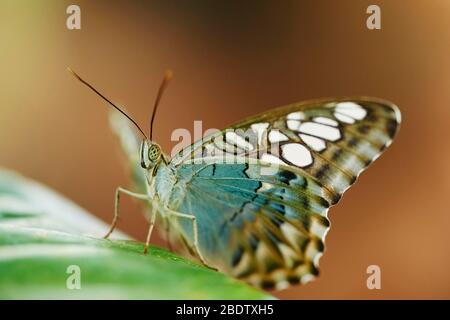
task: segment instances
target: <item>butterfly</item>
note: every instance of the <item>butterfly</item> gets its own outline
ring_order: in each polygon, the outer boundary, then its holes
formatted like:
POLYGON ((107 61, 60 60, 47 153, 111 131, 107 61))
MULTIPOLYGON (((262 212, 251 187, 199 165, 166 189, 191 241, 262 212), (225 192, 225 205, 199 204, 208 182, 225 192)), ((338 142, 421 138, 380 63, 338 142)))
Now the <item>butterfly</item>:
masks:
MULTIPOLYGON (((147 247, 157 217, 161 217, 173 237, 204 264, 257 287, 269 289, 282 289, 294 284, 305 284, 319 275, 319 260, 323 253, 325 237, 330 227, 328 209, 339 201, 345 191, 355 182, 357 178, 391 143, 398 130, 401 119, 400 111, 394 104, 380 99, 364 97, 315 100, 289 105, 256 115, 200 140, 185 148, 170 159, 152 139, 151 132, 148 139, 138 125, 121 110, 76 75, 83 82, 121 112, 120 117, 114 116, 113 126, 130 161, 140 194, 119 187, 116 196, 116 215, 107 236, 114 230, 119 214, 118 209, 120 194, 124 193, 148 202, 151 208, 147 247)), ((150 127, 152 128, 155 112, 171 74, 167 74, 157 96, 150 127)))

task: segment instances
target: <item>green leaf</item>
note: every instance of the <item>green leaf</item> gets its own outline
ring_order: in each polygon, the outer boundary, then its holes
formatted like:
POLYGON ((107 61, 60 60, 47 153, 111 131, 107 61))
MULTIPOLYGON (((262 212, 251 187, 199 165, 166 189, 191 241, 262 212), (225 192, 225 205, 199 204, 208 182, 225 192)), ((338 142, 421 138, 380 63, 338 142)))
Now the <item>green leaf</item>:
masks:
POLYGON ((107 229, 103 223, 73 203, 45 187, 10 171, 0 170, 0 299, 245 299, 271 299, 269 295, 238 281, 160 248, 151 247, 149 255, 143 255, 143 244, 127 239, 126 235, 120 234, 121 240, 104 240, 97 237, 107 229), (68 267, 73 265, 78 266, 80 271, 80 289, 70 289, 75 271, 67 273, 68 267))

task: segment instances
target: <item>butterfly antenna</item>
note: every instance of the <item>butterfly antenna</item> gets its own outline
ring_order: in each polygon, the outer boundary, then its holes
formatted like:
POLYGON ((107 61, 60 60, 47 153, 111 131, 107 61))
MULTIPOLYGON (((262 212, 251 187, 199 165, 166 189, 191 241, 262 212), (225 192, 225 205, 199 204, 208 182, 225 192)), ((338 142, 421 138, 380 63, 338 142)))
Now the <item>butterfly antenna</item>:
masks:
POLYGON ((71 69, 67 67, 67 71, 68 71, 77 79, 92 90, 93 91, 102 98, 123 115, 132 122, 145 138, 147 138, 147 137, 143 131, 135 121, 122 110, 107 98, 97 90, 91 85, 83 79, 76 73, 71 69))
POLYGON ((168 69, 165 73, 163 80, 159 88, 155 102, 152 113, 152 115, 150 123, 150 141, 152 141, 152 139, 153 125, 157 109, 162 96, 167 86, 173 75, 172 71, 168 69))

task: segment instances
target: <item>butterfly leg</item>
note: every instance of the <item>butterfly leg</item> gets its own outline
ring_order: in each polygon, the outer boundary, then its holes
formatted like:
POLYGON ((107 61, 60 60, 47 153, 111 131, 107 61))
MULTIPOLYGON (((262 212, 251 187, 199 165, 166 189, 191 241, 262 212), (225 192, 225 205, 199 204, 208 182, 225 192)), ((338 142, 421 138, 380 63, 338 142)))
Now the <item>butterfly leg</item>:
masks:
POLYGON ((147 200, 148 199, 148 195, 144 194, 135 193, 121 187, 116 188, 115 201, 114 217, 109 229, 107 233, 104 237, 106 239, 109 237, 114 230, 117 225, 118 221, 120 217, 120 210, 119 206, 120 202, 120 194, 123 193, 135 198, 143 200, 147 200))
POLYGON ((164 219, 165 238, 166 243, 170 252, 173 252, 173 248, 171 240, 170 229, 170 223, 166 220, 168 219, 164 219))
POLYGON ((150 223, 146 239, 146 242, 144 248, 144 254, 146 254, 148 253, 148 249, 151 237, 155 223, 157 214, 156 210, 156 206, 152 206, 152 212, 151 216, 150 223))
POLYGON ((209 268, 216 270, 218 270, 217 269, 209 265, 208 264, 201 253, 198 242, 198 230, 197 221, 195 216, 178 212, 172 210, 166 209, 166 211, 170 216, 180 218, 187 219, 191 221, 193 226, 193 230, 194 242, 193 246, 199 258, 202 263, 203 264, 209 268))

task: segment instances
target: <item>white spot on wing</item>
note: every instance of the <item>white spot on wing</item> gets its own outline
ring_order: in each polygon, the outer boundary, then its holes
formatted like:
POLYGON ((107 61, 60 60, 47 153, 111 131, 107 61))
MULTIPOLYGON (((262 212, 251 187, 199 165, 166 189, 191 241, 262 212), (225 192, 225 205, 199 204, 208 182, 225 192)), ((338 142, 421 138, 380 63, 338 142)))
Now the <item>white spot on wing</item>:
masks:
POLYGON ((272 185, 266 182, 262 182, 262 183, 261 187, 256 191, 261 192, 263 192, 271 189, 272 187, 272 185))
POLYGON ((272 143, 276 143, 282 141, 287 141, 289 140, 287 136, 282 133, 278 130, 271 130, 268 137, 270 142, 272 143))
POLYGON ((287 288, 291 285, 290 284, 287 280, 279 280, 278 282, 277 280, 275 286, 276 290, 282 290, 287 288))
POLYGON ((327 230, 327 227, 325 226, 315 219, 313 219, 309 231, 310 229, 310 232, 318 237, 323 240, 327 230))
POLYGON ((301 264, 295 271, 298 276, 301 277, 301 282, 304 283, 312 280, 314 277, 315 276, 311 275, 309 266, 306 264, 301 264))
POLYGON ((312 162, 312 157, 310 152, 304 145, 297 143, 288 143, 290 144, 286 144, 281 147, 282 151, 282 154, 284 158, 293 164, 299 167, 304 167, 311 164, 312 162))
POLYGON ((297 120, 287 120, 286 122, 287 126, 290 130, 297 131, 298 131, 301 124, 301 122, 297 120))
POLYGON ((285 244, 281 243, 277 245, 284 259, 285 263, 288 268, 292 268, 296 259, 298 259, 298 255, 292 248, 285 244))
POLYGON ((316 117, 312 119, 314 120, 312 121, 319 123, 327 125, 336 126, 338 126, 338 122, 335 121, 335 120, 325 117, 316 117))
POLYGON ((301 120, 305 119, 304 113, 300 111, 296 112, 293 112, 287 115, 287 119, 290 120, 301 120))
POLYGON ((261 242, 258 246, 256 250, 256 259, 261 262, 267 261, 271 257, 271 253, 268 247, 265 243, 261 242))
POLYGON ((337 112, 353 118, 357 120, 361 120, 366 116, 367 112, 364 108, 357 104, 353 102, 341 102, 336 105, 336 110, 337 112))
POLYGON ((233 270, 234 275, 236 276, 246 271, 250 265, 252 260, 250 255, 248 252, 244 252, 238 264, 233 270))
POLYGON ((353 118, 337 112, 334 112, 334 116, 341 122, 348 124, 352 124, 355 123, 355 119, 353 119, 353 118))
POLYGON ((319 252, 320 253, 318 253, 314 256, 313 263, 316 268, 320 267, 319 266, 319 264, 320 258, 321 258, 323 254, 319 252))
POLYGON ((279 158, 271 154, 265 153, 261 156, 261 158, 260 160, 270 163, 277 164, 287 165, 287 163, 286 163, 279 158))
POLYGON ((299 245, 298 243, 301 237, 300 233, 292 224, 288 223, 285 223, 281 224, 280 229, 284 235, 291 245, 293 247, 297 249, 299 249, 299 245))
POLYGON ((236 132, 228 131, 230 132, 226 132, 226 141, 231 144, 235 145, 242 149, 251 151, 252 150, 254 149, 253 145, 247 141, 242 137, 235 133, 236 132))
POLYGON ((251 125, 251 129, 257 133, 258 140, 258 144, 261 145, 262 143, 263 137, 269 125, 269 123, 256 123, 251 125))
POLYGON ((303 134, 299 134, 299 135, 303 142, 304 142, 312 149, 319 152, 324 150, 326 147, 326 142, 323 140, 318 138, 303 134))
POLYGON ((313 135, 317 137, 332 141, 334 141, 338 140, 341 136, 339 129, 337 128, 312 122, 305 122, 307 123, 302 123, 300 127, 300 131, 303 133, 313 135))
POLYGON ((308 274, 304 275, 301 279, 301 283, 304 284, 305 284, 312 281, 315 278, 314 275, 310 274, 308 274))
POLYGON ((314 242, 309 242, 305 251, 305 257, 310 260, 313 261, 315 256, 319 253, 314 242))

